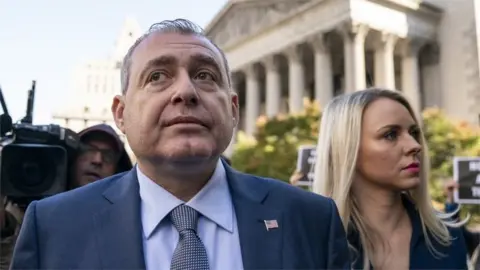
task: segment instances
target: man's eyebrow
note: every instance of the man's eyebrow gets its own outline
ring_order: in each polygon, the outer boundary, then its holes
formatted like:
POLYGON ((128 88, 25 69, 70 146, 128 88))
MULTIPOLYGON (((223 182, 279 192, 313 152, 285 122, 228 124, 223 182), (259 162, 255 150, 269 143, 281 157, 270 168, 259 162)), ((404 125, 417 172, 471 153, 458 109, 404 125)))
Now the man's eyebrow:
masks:
POLYGON ((204 54, 203 54, 197 53, 199 54, 194 54, 190 57, 190 61, 199 64, 207 65, 213 68, 214 68, 217 73, 222 74, 221 71, 220 67, 216 59, 211 56, 204 54))
POLYGON ((147 75, 146 73, 153 67, 165 66, 174 64, 178 61, 177 60, 174 56, 170 55, 164 55, 152 59, 148 61, 140 74, 139 79, 140 77, 140 81, 143 81, 143 78, 147 75))

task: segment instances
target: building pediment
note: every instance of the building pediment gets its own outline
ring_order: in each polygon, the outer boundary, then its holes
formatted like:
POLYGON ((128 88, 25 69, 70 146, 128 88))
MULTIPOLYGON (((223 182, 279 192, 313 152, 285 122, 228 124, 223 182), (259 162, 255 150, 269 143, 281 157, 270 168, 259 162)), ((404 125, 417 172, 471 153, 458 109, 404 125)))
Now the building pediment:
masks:
POLYGON ((306 3, 317 0, 230 0, 210 23, 206 28, 206 33, 218 46, 223 47, 233 44, 245 38, 253 35, 265 29, 274 25, 298 12, 306 3))
POLYGON ((435 2, 439 0, 386 0, 382 0, 386 3, 388 3, 402 7, 408 10, 414 11, 423 15, 424 15, 435 18, 440 18, 443 12, 442 8, 436 5, 435 2))

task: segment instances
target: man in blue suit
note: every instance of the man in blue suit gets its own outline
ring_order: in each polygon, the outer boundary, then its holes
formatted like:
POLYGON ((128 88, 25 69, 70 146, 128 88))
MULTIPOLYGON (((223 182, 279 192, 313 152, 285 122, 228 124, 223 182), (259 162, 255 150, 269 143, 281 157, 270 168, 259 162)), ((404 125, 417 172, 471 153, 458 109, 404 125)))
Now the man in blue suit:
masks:
POLYGON ((238 96, 233 92, 228 64, 223 52, 206 37, 198 26, 186 20, 178 19, 156 24, 131 47, 124 60, 122 72, 122 94, 114 98, 112 110, 117 126, 127 137, 138 163, 130 172, 116 175, 75 190, 32 203, 28 208, 13 256, 12 269, 197 269, 350 269, 349 253, 346 237, 336 206, 332 200, 285 184, 280 181, 243 174, 234 170, 219 158, 230 142, 239 117, 238 96))

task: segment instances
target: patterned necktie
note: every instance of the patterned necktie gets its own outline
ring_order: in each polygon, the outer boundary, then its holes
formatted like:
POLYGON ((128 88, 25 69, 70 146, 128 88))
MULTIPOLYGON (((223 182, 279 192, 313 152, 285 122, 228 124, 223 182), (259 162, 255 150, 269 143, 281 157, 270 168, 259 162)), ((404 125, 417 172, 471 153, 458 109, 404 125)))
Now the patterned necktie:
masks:
POLYGON ((205 247, 196 232, 198 219, 198 212, 194 209, 185 205, 181 205, 173 209, 170 214, 170 218, 174 226, 179 233, 179 241, 173 254, 170 269, 173 270, 209 270, 209 266, 208 259, 205 247))

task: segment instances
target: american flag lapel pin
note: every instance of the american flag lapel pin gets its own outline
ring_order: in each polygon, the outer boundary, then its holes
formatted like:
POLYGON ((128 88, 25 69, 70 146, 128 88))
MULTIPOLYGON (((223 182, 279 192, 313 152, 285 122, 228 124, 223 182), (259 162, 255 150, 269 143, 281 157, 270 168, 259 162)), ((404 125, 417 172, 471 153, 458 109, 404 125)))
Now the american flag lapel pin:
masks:
POLYGON ((267 231, 269 231, 271 229, 275 229, 279 227, 278 224, 277 220, 264 220, 264 223, 266 227, 267 231))

